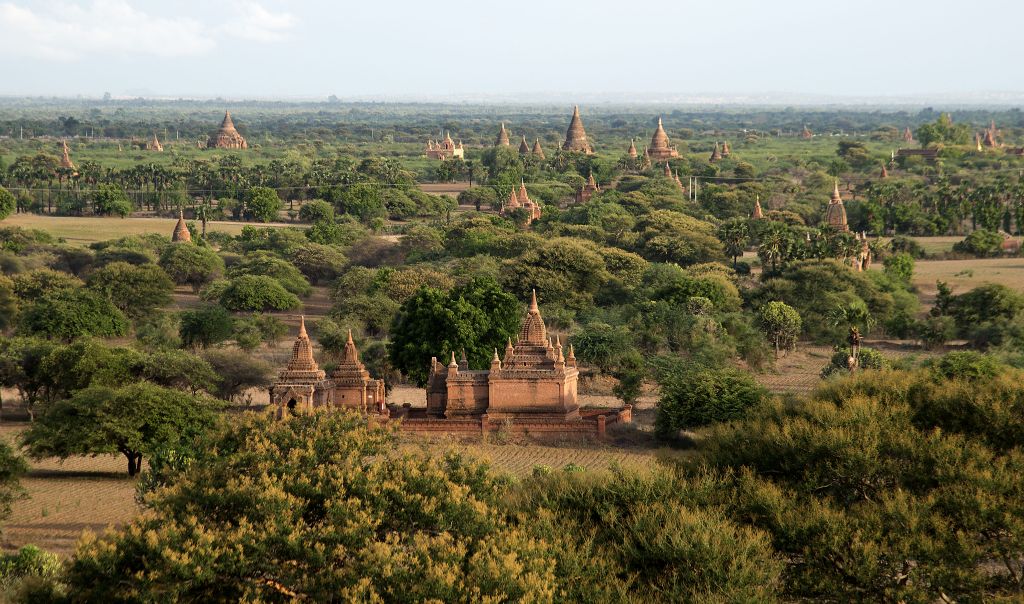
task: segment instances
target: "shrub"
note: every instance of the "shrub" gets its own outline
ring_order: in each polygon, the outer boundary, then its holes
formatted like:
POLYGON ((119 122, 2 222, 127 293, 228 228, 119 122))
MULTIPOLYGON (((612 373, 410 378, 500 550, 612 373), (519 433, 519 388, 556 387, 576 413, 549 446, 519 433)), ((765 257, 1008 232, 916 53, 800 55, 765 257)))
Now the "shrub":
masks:
POLYGON ((280 211, 283 207, 283 203, 275 190, 268 187, 254 187, 249 193, 246 202, 246 209, 248 213, 254 219, 261 222, 272 222, 278 219, 280 211))
POLYGON ((300 207, 298 215, 301 221, 312 223, 322 220, 333 222, 335 216, 334 209, 328 202, 321 200, 313 200, 305 203, 300 207))
POLYGON ((211 305, 197 309, 182 311, 179 316, 179 335, 182 345, 193 347, 207 347, 224 341, 230 338, 233 332, 233 319, 229 312, 224 308, 218 305, 211 305))
POLYGON ((887 257, 884 261, 884 272, 904 284, 909 284, 912 278, 914 267, 914 260, 912 256, 905 252, 900 252, 887 257))
POLYGON ((115 215, 123 218, 129 215, 134 208, 132 203, 124 191, 119 185, 113 184, 99 184, 93 196, 93 207, 96 214, 101 215, 115 215))
POLYGON ((160 266, 177 285, 189 285, 197 292, 203 285, 210 282, 223 272, 224 264, 220 257, 210 248, 191 244, 181 243, 167 246, 161 254, 159 262, 160 266))
POLYGON ((270 277, 259 275, 241 275, 230 280, 220 296, 220 304, 231 311, 263 311, 276 310, 280 311, 293 309, 301 306, 299 299, 293 294, 285 289, 278 281, 270 277))
POLYGON ((655 426, 656 433, 663 438, 672 438, 681 430, 737 419, 765 400, 767 393, 748 373, 734 368, 715 368, 699 366, 685 366, 678 362, 669 362, 658 369, 658 381, 661 388, 661 397, 658 404, 655 426))
POLYGON ((80 288, 54 290, 43 294, 23 310, 20 320, 21 330, 25 333, 67 340, 89 335, 103 337, 121 336, 127 333, 128 323, 123 313, 102 295, 86 289, 80 288))
POLYGON ((0 221, 11 215, 16 209, 16 197, 6 189, 0 186, 0 221))
MULTIPOLYGON (((837 375, 844 375, 849 373, 848 361, 853 352, 847 347, 839 347, 834 352, 829 362, 821 371, 822 379, 837 375)), ((891 367, 891 362, 878 351, 872 348, 862 346, 859 350, 857 370, 876 370, 887 369, 891 367)))
POLYGON ((999 233, 982 229, 977 229, 966 236, 964 240, 954 244, 953 249, 956 252, 964 253, 973 255, 977 257, 988 257, 1000 255, 1003 238, 999 233))

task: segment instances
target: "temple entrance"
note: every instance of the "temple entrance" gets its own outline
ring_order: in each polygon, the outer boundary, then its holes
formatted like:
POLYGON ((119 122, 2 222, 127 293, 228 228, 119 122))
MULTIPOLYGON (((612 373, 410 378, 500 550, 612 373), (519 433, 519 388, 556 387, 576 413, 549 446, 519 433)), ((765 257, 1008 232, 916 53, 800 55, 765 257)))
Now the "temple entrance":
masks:
POLYGON ((294 411, 296 409, 297 403, 296 399, 295 398, 291 398, 288 402, 286 406, 290 411, 294 411))

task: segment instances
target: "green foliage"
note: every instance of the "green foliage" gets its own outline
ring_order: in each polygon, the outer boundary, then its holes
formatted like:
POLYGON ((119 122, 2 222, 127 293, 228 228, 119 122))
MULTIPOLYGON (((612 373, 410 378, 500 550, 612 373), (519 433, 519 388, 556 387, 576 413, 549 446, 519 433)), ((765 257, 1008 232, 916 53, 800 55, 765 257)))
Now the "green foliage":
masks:
POLYGON ((904 252, 900 252, 889 256, 884 260, 884 272, 900 282, 909 285, 913 275, 914 265, 914 259, 911 254, 904 252))
POLYGON ((296 249, 290 257, 291 262, 313 285, 331 281, 339 275, 348 261, 345 255, 337 247, 315 243, 307 243, 296 249))
POLYGON ((673 262, 683 265, 720 260, 723 256, 722 243, 717 239, 712 225, 683 214, 666 210, 657 210, 641 218, 637 224, 639 235, 635 250, 650 261, 673 262))
POLYGON ((980 258, 996 256, 1000 254, 1003 237, 999 233, 984 229, 977 229, 968 234, 963 240, 954 244, 953 249, 956 252, 970 254, 980 258))
POLYGON ((13 194, 4 187, 0 186, 0 221, 11 215, 16 209, 16 199, 13 194))
POLYGON ((19 480, 29 469, 24 459, 20 457, 8 443, 0 443, 0 519, 5 520, 10 517, 12 504, 16 500, 24 496, 24 492, 20 485, 19 480))
MULTIPOLYGON (((837 347, 833 353, 828 364, 820 371, 823 379, 837 375, 850 374, 849 360, 853 353, 849 347, 837 347)), ((858 351, 856 370, 879 370, 891 368, 892 364, 881 352, 869 347, 861 346, 858 351)))
POLYGON ((261 388, 269 386, 272 369, 267 363, 243 351, 228 349, 213 349, 204 352, 203 357, 205 361, 209 363, 217 377, 214 386, 214 393, 218 398, 229 401, 234 399, 249 388, 261 388))
POLYGON ((446 292, 425 286, 402 304, 391 329, 392 339, 389 349, 389 357, 394 367, 400 370, 416 383, 422 385, 426 383, 431 357, 443 358, 465 350, 471 367, 484 367, 489 365, 494 349, 503 349, 508 339, 516 333, 521 319, 521 306, 515 297, 501 289, 492 278, 475 278, 465 285, 446 292))
POLYGON ((267 276, 246 274, 231 279, 220 296, 220 304, 229 310, 238 311, 248 311, 289 310, 301 306, 299 299, 293 294, 285 289, 277 280, 267 276))
POLYGON ((972 132, 970 126, 966 124, 954 124, 951 116, 947 113, 942 113, 935 122, 923 124, 915 130, 915 138, 924 146, 939 144, 965 145, 970 142, 972 132))
POLYGON ((759 324, 768 339, 774 345, 776 358, 781 350, 795 350, 796 343, 802 329, 802 319, 796 310, 783 302, 774 301, 766 304, 760 309, 758 316, 759 324))
POLYGON ((111 337, 125 335, 128 329, 128 323, 124 315, 104 297, 92 291, 80 288, 78 289, 61 289, 45 292, 24 308, 19 319, 20 330, 25 334, 42 335, 57 339, 70 340, 78 337, 89 336, 111 337))
POLYGON ((661 391, 655 422, 656 433, 662 438, 673 438, 682 430, 738 419, 763 402, 768 393, 746 372, 729 367, 716 368, 684 363, 673 360, 664 360, 658 370, 658 381, 661 391))
POLYGON ((486 601, 531 602, 572 601, 605 603, 625 601, 770 601, 778 596, 782 562, 773 555, 762 532, 735 525, 718 512, 694 508, 690 502, 708 487, 661 472, 601 476, 569 471, 539 475, 520 486, 496 476, 484 465, 453 454, 441 459, 415 454, 392 455, 393 436, 350 415, 318 414, 277 422, 252 417, 224 427, 196 444, 193 459, 158 464, 161 475, 153 482, 169 486, 145 496, 149 512, 121 530, 84 543, 64 576, 70 592, 85 600, 262 601, 486 601))
POLYGON ((202 286, 212 281, 224 271, 224 262, 211 248, 188 244, 168 245, 160 255, 159 265, 176 284, 190 286, 197 292, 202 286))
POLYGON ((219 305, 209 305, 192 310, 182 311, 179 316, 180 325, 179 334, 182 345, 192 347, 200 347, 205 348, 224 341, 232 337, 234 325, 232 316, 226 309, 219 305))
POLYGON ((334 222, 334 208, 328 202, 321 200, 313 200, 304 203, 300 208, 298 216, 302 221, 313 223, 323 220, 330 222, 334 222))
POLYGON ((249 192, 245 205, 248 215, 260 222, 272 222, 278 220, 279 214, 283 207, 283 204, 275 190, 268 187, 254 187, 249 192))
POLYGON ((151 265, 138 266, 122 262, 113 262, 91 273, 87 282, 89 288, 103 295, 129 317, 139 317, 150 313, 156 309, 171 302, 174 285, 168 276, 159 266, 151 265))
POLYGON ((69 398, 52 403, 21 436, 22 444, 33 458, 53 457, 66 458, 70 456, 121 453, 128 459, 128 475, 136 475, 141 468, 142 457, 157 449, 171 447, 196 437, 213 425, 215 405, 210 401, 175 390, 143 382, 120 387, 92 386, 76 392, 69 398))
POLYGON ((66 273, 43 268, 16 275, 13 279, 13 285, 14 293, 23 301, 30 302, 46 294, 60 291, 77 289, 83 285, 82 281, 73 276, 66 273))
POLYGON ((100 184, 93 194, 93 207, 96 214, 106 216, 115 215, 123 218, 127 216, 134 210, 134 206, 124 191, 119 185, 113 184, 100 184))
POLYGON ((19 301, 15 293, 14 281, 0 274, 0 332, 4 331, 15 324, 18 311, 19 301))
POLYGON ((231 279, 245 275, 260 275, 272 278, 287 290, 297 296, 308 296, 312 291, 310 284, 295 265, 266 251, 256 251, 246 255, 240 262, 228 268, 227 275, 231 279))
POLYGON ((59 579, 64 569, 61 558, 55 554, 43 550, 34 545, 26 545, 12 553, 3 554, 0 558, 0 594, 7 596, 7 601, 31 601, 25 597, 34 588, 36 583, 52 582, 59 579))
POLYGON ((903 236, 895 236, 890 242, 890 247, 892 251, 897 253, 902 252, 909 254, 912 258, 919 259, 925 257, 925 250, 917 241, 909 237, 903 236))

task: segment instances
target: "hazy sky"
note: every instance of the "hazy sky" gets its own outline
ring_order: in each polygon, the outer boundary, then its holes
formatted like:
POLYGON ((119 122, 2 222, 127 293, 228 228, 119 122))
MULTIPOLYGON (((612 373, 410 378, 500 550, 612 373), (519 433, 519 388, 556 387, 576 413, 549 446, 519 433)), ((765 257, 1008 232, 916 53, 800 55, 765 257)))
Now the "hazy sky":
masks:
POLYGON ((1024 91, 1024 52, 1018 31, 1024 21, 1024 0, 673 0, 613 1, 523 0, 496 2, 481 0, 330 1, 324 0, 0 0, 0 95, 131 95, 257 97, 429 97, 453 100, 471 95, 513 96, 635 94, 638 101, 654 93, 742 95, 764 93, 809 94, 833 96, 952 95, 1024 91))

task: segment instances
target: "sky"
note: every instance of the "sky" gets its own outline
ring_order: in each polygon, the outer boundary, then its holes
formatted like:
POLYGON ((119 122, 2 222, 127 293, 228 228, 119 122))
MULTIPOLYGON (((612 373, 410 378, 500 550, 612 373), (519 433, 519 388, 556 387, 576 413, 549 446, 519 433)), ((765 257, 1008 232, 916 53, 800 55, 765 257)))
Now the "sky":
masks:
POLYGON ((333 94, 342 99, 419 100, 523 100, 611 98, 637 102, 701 98, 707 100, 920 98, 1024 98, 1024 51, 1017 31, 1024 19, 1023 0, 674 0, 616 1, 522 0, 499 2, 484 0, 159 0, 0 0, 0 95, 153 97, 322 99, 333 94))

